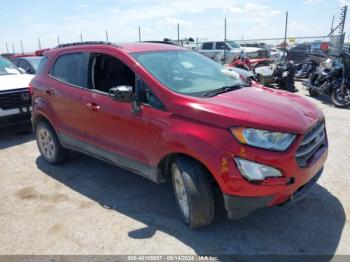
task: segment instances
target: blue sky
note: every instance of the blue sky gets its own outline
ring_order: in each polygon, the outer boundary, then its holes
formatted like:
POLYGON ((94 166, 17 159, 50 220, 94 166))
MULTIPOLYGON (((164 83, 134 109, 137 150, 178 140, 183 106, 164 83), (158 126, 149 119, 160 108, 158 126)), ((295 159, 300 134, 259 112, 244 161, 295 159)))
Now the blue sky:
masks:
MULTIPOLYGON (((332 16, 339 13, 339 7, 348 0, 249 0, 245 1, 231 0, 156 0, 152 1, 132 0, 71 0, 49 1, 34 0, 28 1, 19 0, 15 1, 1 1, 0 6, 0 52, 6 52, 6 40, 11 50, 13 42, 16 51, 20 52, 20 40, 23 41, 24 51, 29 51, 37 49, 39 36, 43 47, 51 47, 57 45, 57 35, 61 42, 80 41, 80 32, 85 40, 105 40, 105 30, 108 30, 110 40, 114 42, 138 41, 138 26, 141 26, 142 40, 160 40, 166 37, 176 39, 176 24, 180 23, 181 37, 198 37, 212 40, 223 39, 223 22, 225 17, 227 18, 229 39, 275 37, 283 36, 285 11, 289 10, 289 36, 325 35, 329 32, 332 16)), ((350 28, 349 20, 345 29, 350 28)))

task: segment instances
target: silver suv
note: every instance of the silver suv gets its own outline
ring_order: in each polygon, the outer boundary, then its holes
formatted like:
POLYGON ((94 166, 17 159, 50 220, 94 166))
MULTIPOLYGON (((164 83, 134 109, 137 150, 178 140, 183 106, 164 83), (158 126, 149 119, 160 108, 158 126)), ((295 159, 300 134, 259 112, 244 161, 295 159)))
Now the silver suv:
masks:
POLYGON ((262 50, 261 48, 251 47, 243 47, 239 44, 233 41, 211 41, 207 42, 203 42, 197 51, 216 61, 220 62, 224 61, 225 63, 230 62, 233 58, 237 56, 243 51, 247 56, 251 58, 255 58, 259 57, 262 50))

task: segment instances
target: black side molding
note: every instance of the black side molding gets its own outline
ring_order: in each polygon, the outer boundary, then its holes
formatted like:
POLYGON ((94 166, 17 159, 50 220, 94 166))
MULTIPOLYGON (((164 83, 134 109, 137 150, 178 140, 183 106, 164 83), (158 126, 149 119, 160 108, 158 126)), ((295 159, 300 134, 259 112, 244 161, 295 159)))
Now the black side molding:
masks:
POLYGON ((63 147, 74 150, 113 164, 137 174, 142 176, 156 183, 164 183, 166 180, 162 173, 159 169, 139 162, 125 157, 120 155, 95 146, 90 144, 73 138, 69 136, 58 133, 59 140, 63 147))

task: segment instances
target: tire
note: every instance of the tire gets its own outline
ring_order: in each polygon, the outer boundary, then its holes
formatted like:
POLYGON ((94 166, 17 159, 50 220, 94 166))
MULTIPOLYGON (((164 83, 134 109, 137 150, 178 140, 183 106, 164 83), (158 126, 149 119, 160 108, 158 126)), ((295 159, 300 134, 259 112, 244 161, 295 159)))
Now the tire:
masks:
POLYGON ((46 122, 41 121, 37 126, 35 130, 36 136, 37 145, 42 157, 47 163, 52 164, 58 164, 62 162, 67 159, 69 152, 68 150, 62 147, 55 132, 51 126, 46 122))
POLYGON ((203 227, 208 225, 213 221, 214 215, 214 203, 211 186, 208 179, 208 173, 204 167, 199 162, 187 157, 178 157, 172 162, 171 169, 171 173, 175 197, 180 215, 183 221, 192 229, 203 227))
POLYGON ((256 77, 257 82, 260 83, 260 84, 265 86, 265 82, 263 77, 259 74, 257 74, 256 77))
POLYGON ((349 106, 350 106, 350 91, 348 88, 347 91, 347 99, 341 99, 341 97, 339 96, 343 95, 339 93, 343 91, 341 91, 341 88, 335 88, 337 89, 333 89, 331 95, 331 100, 332 104, 333 104, 338 107, 345 108, 349 106))
POLYGON ((319 93, 318 92, 313 90, 310 88, 309 89, 309 94, 312 98, 313 97, 319 96, 319 93))

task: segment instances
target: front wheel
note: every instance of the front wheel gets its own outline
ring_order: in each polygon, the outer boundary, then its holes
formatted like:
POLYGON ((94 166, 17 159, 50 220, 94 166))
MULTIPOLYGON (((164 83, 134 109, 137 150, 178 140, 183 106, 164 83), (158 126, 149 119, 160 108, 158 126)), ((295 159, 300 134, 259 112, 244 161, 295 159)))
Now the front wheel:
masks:
POLYGON ((256 81, 261 84, 261 85, 266 86, 266 82, 265 84, 264 78, 261 74, 257 74, 256 77, 256 81))
POLYGON ((214 217, 214 202, 211 187, 208 178, 208 174, 206 170, 199 162, 187 157, 178 157, 173 162, 171 168, 171 173, 175 196, 181 218, 190 228, 196 228, 203 227, 210 224, 214 217))
POLYGON ((350 91, 348 88, 344 88, 340 87, 335 89, 334 89, 331 94, 331 100, 334 105, 338 107, 346 107, 350 106, 350 91))

